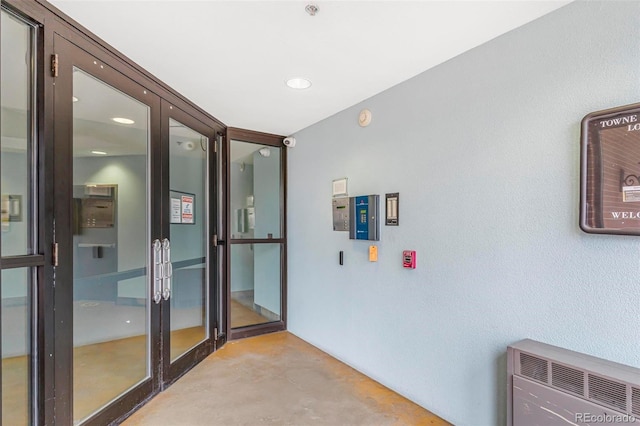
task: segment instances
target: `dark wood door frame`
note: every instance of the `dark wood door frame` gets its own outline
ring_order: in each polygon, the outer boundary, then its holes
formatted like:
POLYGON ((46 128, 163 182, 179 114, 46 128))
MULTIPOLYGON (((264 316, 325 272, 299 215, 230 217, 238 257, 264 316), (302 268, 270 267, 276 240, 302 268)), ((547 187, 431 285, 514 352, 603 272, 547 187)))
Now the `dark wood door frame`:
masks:
POLYGON ((278 331, 286 330, 287 324, 287 231, 286 227, 287 187, 287 149, 283 144, 284 136, 235 128, 228 128, 223 154, 226 161, 224 165, 227 179, 224 183, 226 189, 225 202, 226 225, 225 230, 225 247, 226 251, 225 262, 224 292, 227 308, 226 317, 226 332, 229 340, 253 336, 278 331), (280 221, 281 233, 280 238, 267 239, 235 240, 230 239, 232 222, 231 218, 230 179, 231 173, 230 144, 233 140, 271 146, 281 149, 280 192, 282 194, 280 206, 280 221), (231 278, 230 274, 231 268, 231 245, 236 244, 262 244, 270 244, 279 243, 281 248, 280 257, 280 269, 281 277, 280 296, 281 316, 279 321, 260 324, 235 329, 231 328, 231 278))

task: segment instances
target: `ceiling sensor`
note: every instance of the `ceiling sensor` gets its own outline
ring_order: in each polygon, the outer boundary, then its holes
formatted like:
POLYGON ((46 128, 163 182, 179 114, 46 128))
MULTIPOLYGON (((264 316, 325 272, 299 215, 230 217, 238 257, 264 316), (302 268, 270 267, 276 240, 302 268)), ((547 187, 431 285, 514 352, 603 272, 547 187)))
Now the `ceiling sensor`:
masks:
POLYGON ((319 10, 318 6, 314 4, 309 4, 305 7, 305 11, 311 16, 315 16, 316 14, 319 10))

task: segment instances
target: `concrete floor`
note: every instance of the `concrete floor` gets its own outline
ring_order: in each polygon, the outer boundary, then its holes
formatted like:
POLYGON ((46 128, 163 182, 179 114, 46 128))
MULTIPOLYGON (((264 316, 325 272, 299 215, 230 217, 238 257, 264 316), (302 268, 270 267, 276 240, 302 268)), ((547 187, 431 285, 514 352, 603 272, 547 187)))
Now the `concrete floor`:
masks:
POLYGON ((152 425, 175 426, 208 425, 447 425, 450 424, 287 332, 280 332, 231 342, 210 356, 165 391, 157 396, 123 423, 124 426, 152 425))

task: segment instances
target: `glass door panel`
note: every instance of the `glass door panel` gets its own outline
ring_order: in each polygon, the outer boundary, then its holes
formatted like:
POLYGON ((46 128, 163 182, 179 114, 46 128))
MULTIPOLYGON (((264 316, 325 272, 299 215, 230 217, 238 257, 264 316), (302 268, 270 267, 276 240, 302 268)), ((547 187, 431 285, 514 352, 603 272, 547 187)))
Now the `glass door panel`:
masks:
POLYGON ((150 312, 148 262, 150 245, 149 172, 150 108, 75 66, 73 72, 73 348, 73 423, 81 422, 139 383, 150 377, 150 312))
POLYGON ((31 402, 33 393, 32 382, 32 297, 35 282, 35 265, 43 261, 34 262, 36 255, 34 212, 35 171, 34 116, 33 98, 34 86, 34 27, 2 9, 0 27, 1 52, 0 123, 1 136, 0 145, 0 204, 1 216, 0 243, 3 268, 0 272, 0 383, 0 425, 25 425, 33 423, 31 402), (10 268, 6 267, 9 261, 14 265, 10 268))
POLYGON ((277 321, 281 320, 281 273, 281 244, 263 243, 256 244, 231 244, 231 328, 237 328, 277 321))
POLYGON ((232 229, 231 227, 231 239, 277 239, 281 237, 281 207, 282 203, 281 180, 281 149, 271 146, 232 140, 230 145, 231 159, 231 192, 230 201, 232 229))
POLYGON ((32 57, 32 27, 3 11, 1 15, 1 77, 2 81, 1 94, 1 122, 0 127, 2 131, 1 149, 2 151, 0 167, 2 171, 1 188, 1 204, 2 216, 1 220, 2 256, 9 256, 33 254, 31 232, 28 214, 31 210, 30 177, 32 157, 32 115, 31 108, 32 88, 31 81, 32 77, 30 61, 24 60, 32 57))
POLYGON ((201 134, 173 119, 169 119, 169 140, 170 228, 171 260, 173 265, 172 288, 170 303, 170 357, 171 363, 208 338, 208 298, 209 279, 207 242, 209 233, 208 207, 209 203, 208 189, 208 154, 209 139, 201 134))
POLYGON ((29 288, 31 284, 32 272, 31 268, 2 269, 0 295, 2 299, 1 321, 2 349, 2 384, 1 425, 29 425, 30 377, 30 320, 31 316, 29 288))

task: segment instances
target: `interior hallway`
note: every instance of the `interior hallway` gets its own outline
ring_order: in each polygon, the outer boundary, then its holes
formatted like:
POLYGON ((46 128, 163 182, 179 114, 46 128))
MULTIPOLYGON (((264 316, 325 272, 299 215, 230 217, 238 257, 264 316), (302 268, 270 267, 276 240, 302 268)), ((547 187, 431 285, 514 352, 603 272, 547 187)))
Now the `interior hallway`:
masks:
POLYGON ((123 426, 154 425, 255 425, 259 424, 302 425, 447 425, 450 424, 298 338, 287 332, 279 332, 230 342, 209 357, 124 422, 123 426))

